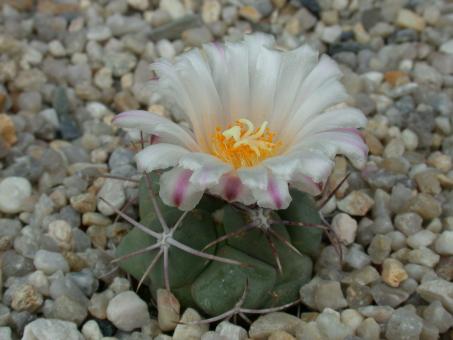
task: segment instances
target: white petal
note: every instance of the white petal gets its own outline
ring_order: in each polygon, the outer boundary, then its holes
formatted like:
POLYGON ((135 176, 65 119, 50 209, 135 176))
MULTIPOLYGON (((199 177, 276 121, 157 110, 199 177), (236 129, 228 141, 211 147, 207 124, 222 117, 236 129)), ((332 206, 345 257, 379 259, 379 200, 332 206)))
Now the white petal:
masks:
POLYGON ((182 210, 187 211, 192 209, 196 206, 203 196, 204 190, 201 190, 190 182, 190 178, 192 175, 192 171, 182 168, 176 167, 162 174, 160 178, 160 190, 159 194, 163 202, 168 205, 177 207, 182 210))
POLYGON ((244 185, 251 189, 260 189, 265 190, 268 186, 267 169, 263 166, 254 166, 256 167, 242 168, 238 169, 237 172, 238 176, 241 180, 244 185))
POLYGON ((253 194, 259 206, 264 208, 277 209, 286 209, 289 205, 291 201, 291 197, 289 193, 288 183, 284 180, 270 174, 268 176, 268 186, 264 189, 252 189, 253 194))
POLYGON ((221 177, 228 172, 232 170, 231 166, 208 154, 202 153, 191 153, 186 155, 179 160, 179 166, 192 171, 193 173, 190 179, 191 183, 202 189, 218 184, 221 177))
POLYGON ((319 182, 325 180, 330 174, 334 163, 324 155, 318 152, 314 152, 307 150, 298 150, 291 153, 284 155, 270 158, 264 161, 264 165, 270 169, 272 173, 287 181, 292 181, 295 177, 306 176, 310 177, 315 182, 319 182))
POLYGON ((348 158, 356 167, 360 168, 364 166, 367 158, 368 148, 357 129, 340 128, 340 129, 329 130, 314 134, 301 139, 297 144, 292 146, 292 149, 307 148, 313 150, 317 150, 324 153, 328 157, 332 159, 338 154, 342 154, 348 157, 348 158))
POLYGON ((152 135, 157 135, 161 138, 161 142, 175 144, 183 146, 195 151, 199 150, 199 147, 195 141, 191 133, 187 131, 180 126, 169 120, 154 113, 144 111, 136 110, 121 113, 114 118, 113 123, 119 127, 137 129, 152 135))
POLYGON ((275 98, 271 117, 269 119, 269 125, 273 131, 279 131, 290 114, 294 109, 295 102, 298 97, 300 88, 304 79, 315 66, 318 59, 318 53, 306 44, 294 50, 283 53, 281 64, 279 70, 279 74, 276 86, 275 98))
POLYGON ((320 132, 324 130, 328 130, 338 128, 360 128, 366 126, 367 119, 363 113, 359 110, 351 107, 345 107, 347 108, 335 109, 331 110, 319 115, 318 115, 306 123, 302 128, 297 135, 297 137, 302 137, 305 135, 309 135, 320 132))
POLYGON ((337 104, 344 102, 348 97, 344 87, 339 81, 332 81, 326 83, 311 94, 307 93, 307 97, 298 110, 288 121, 284 132, 291 138, 298 134, 307 122, 317 115, 329 108, 337 104))
MULTIPOLYGON (((166 60, 161 60, 152 64, 152 68, 158 77, 158 80, 153 82, 153 87, 154 91, 164 96, 164 97, 168 103, 174 103, 178 106, 179 110, 186 114, 192 126, 197 142, 204 150, 208 150, 208 142, 205 134, 206 130, 202 116, 198 110, 196 105, 199 98, 193 96, 190 91, 191 85, 181 77, 180 71, 185 69, 180 63, 174 65, 170 62, 166 60)), ((196 77, 196 75, 191 76, 196 77)))
POLYGON ((251 79, 251 91, 250 95, 251 105, 249 118, 255 125, 259 126, 266 120, 268 120, 271 115, 275 95, 281 60, 281 54, 280 52, 263 47, 262 46, 257 57, 256 64, 250 69, 251 79))
POLYGON ((249 57, 247 48, 245 48, 243 44, 233 43, 225 43, 225 57, 228 71, 226 75, 226 87, 229 94, 228 97, 229 102, 223 104, 230 114, 230 122, 233 122, 238 119, 248 117, 249 110, 250 88, 249 65, 247 61, 249 57))
POLYGON ((229 173, 222 176, 219 182, 216 186, 210 188, 209 190, 212 194, 217 195, 221 197, 225 200, 231 202, 239 202, 243 204, 248 205, 255 203, 255 200, 251 192, 247 187, 243 185, 239 177, 232 173, 229 173))
POLYGON ((160 143, 148 146, 143 150, 137 153, 135 157, 137 164, 138 170, 148 172, 153 171, 157 169, 165 169, 176 165, 182 156, 183 156, 191 152, 190 151, 180 146, 171 144, 160 143))

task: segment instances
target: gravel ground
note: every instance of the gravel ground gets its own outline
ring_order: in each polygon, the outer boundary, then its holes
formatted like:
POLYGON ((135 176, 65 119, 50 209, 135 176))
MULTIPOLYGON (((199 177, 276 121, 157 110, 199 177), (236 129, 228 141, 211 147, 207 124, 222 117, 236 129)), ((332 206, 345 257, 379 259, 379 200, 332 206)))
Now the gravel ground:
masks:
MULTIPOLYGON (((0 284, 0 339, 48 340, 99 339, 197 339, 210 340, 271 339, 453 339, 453 134, 453 3, 447 0, 108 0, 1 0, 0 27, 0 284), (281 47, 290 49, 307 42, 336 59, 345 73, 343 81, 351 97, 351 104, 362 109, 370 119, 364 134, 370 149, 369 163, 362 172, 350 169, 344 158, 337 158, 335 171, 329 183, 331 189, 351 170, 351 175, 323 211, 333 216, 332 224, 343 243, 344 262, 342 266, 333 246, 325 246, 316 262, 314 279, 300 291, 307 310, 299 317, 281 312, 261 316, 249 326, 240 327, 226 321, 214 327, 177 325, 171 320, 180 318, 176 301, 161 291, 158 316, 150 301, 136 295, 128 279, 111 264, 115 248, 130 226, 115 217, 114 211, 99 200, 101 196, 119 208, 137 196, 137 184, 98 177, 102 174, 131 177, 137 176, 133 155, 123 135, 110 124, 115 114, 124 110, 142 108, 169 114, 148 87, 149 63, 161 57, 170 59, 189 47, 224 37, 235 40, 251 30, 273 33, 281 47)), ((197 320, 201 316, 194 310, 181 311, 181 320, 197 320)), ((126 212, 135 217, 135 205, 128 205, 126 212)))

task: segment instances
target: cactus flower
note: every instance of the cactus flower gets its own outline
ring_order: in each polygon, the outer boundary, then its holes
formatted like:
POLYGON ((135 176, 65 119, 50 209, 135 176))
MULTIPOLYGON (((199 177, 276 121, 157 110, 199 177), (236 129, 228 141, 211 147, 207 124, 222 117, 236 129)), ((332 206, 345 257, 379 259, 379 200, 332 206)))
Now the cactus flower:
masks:
POLYGON ((307 45, 285 52, 275 49, 273 37, 262 34, 253 34, 236 43, 206 44, 200 49, 193 49, 177 57, 174 62, 161 60, 151 65, 158 79, 153 81, 156 91, 165 101, 184 114, 191 126, 189 130, 155 113, 143 111, 124 112, 115 117, 114 123, 122 128, 137 129, 158 142, 149 144, 135 156, 139 171, 165 170, 160 179, 160 196, 166 204, 185 210, 193 209, 206 191, 230 202, 239 202, 247 205, 256 204, 262 208, 285 209, 291 201, 289 186, 316 195, 320 193, 332 170, 334 157, 338 154, 345 155, 355 167, 362 167, 365 163, 368 150, 357 128, 365 126, 366 118, 359 110, 349 107, 344 103, 348 96, 339 80, 342 74, 336 63, 326 55, 321 56, 307 45))

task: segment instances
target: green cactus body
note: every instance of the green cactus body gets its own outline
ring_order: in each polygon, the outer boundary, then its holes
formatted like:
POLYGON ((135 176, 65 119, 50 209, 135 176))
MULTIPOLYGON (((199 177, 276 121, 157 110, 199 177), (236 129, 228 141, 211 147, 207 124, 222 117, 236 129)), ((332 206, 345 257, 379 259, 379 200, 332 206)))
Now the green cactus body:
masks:
MULTIPOLYGON (((234 307, 245 293, 244 308, 258 309, 279 306, 297 300, 300 287, 311 279, 312 271, 312 261, 310 257, 316 254, 320 247, 322 231, 318 229, 274 224, 270 227, 280 238, 273 238, 274 252, 264 231, 257 228, 236 235, 205 250, 205 246, 226 234, 238 231, 250 222, 250 217, 229 204, 210 197, 206 196, 194 211, 189 212, 174 234, 174 239, 194 249, 225 258, 236 260, 247 265, 243 266, 213 261, 189 254, 173 247, 168 249, 168 273, 171 289, 184 307, 194 307, 210 315, 218 315, 234 307), (212 216, 213 210, 222 210, 222 223, 216 223, 212 216), (275 251, 278 255, 282 270, 277 269, 275 251), (302 254, 298 254, 285 243, 292 245, 302 254)), ((319 215, 312 199, 303 193, 292 192, 293 201, 287 210, 270 213, 269 219, 276 221, 281 219, 313 224, 320 223, 319 215)), ((141 181, 139 191, 139 208, 141 223, 152 230, 160 232, 161 228, 151 203, 146 182, 141 181)), ((154 244, 156 240, 135 227, 123 239, 117 249, 117 255, 122 256, 154 244)), ((159 250, 155 250, 125 259, 120 263, 122 268, 136 278, 140 280, 159 250)), ((160 258, 145 280, 154 295, 158 288, 164 288, 163 260, 160 258)), ((169 226, 174 225, 182 213, 178 209, 166 206, 157 198, 158 204, 169 226)), ((153 174, 153 190, 158 192, 157 176, 153 174)))

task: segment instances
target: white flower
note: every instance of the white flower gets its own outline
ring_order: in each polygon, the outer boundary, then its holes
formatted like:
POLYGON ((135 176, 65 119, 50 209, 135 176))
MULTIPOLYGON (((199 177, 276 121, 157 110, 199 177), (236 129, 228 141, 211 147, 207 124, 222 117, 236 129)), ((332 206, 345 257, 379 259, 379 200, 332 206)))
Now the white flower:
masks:
POLYGON ((264 34, 246 36, 240 43, 213 44, 205 45, 202 50, 194 49, 176 58, 174 63, 164 60, 154 63, 153 68, 158 78, 155 88, 164 98, 186 114, 194 132, 189 131, 169 120, 153 113, 142 111, 124 112, 116 117, 115 124, 125 128, 138 129, 148 135, 158 136, 159 143, 149 145, 135 156, 139 170, 146 171, 171 168, 162 175, 160 181, 160 197, 167 204, 187 211, 195 207, 206 190, 229 201, 237 201, 247 205, 255 203, 262 207, 276 209, 286 208, 291 200, 288 185, 315 195, 319 193, 331 172, 335 155, 344 154, 357 168, 364 165, 368 150, 356 128, 365 126, 366 118, 360 111, 343 104, 348 95, 340 82, 341 73, 335 62, 324 54, 318 61, 318 53, 306 45, 289 52, 282 52, 272 48, 274 41, 272 37, 264 34))

